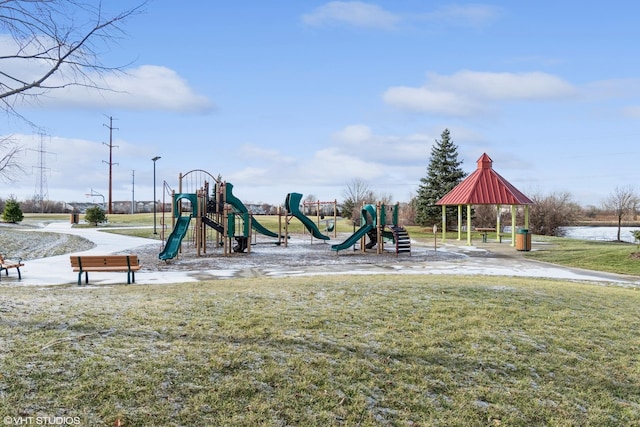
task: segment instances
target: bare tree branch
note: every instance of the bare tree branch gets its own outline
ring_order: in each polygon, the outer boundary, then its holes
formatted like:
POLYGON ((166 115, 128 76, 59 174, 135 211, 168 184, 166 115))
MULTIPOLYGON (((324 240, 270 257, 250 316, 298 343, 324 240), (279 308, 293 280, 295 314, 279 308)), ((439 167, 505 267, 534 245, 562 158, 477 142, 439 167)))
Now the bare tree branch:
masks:
POLYGON ((17 160, 17 157, 22 148, 22 147, 14 143, 9 137, 0 140, 0 180, 7 182, 13 182, 17 179, 16 175, 18 172, 25 173, 21 165, 17 160))
MULTIPOLYGON (((106 44, 115 40, 118 34, 125 34, 120 26, 127 18, 142 12, 147 1, 110 17, 104 17, 101 2, 95 2, 71 0, 1 0, 0 5, 0 29, 4 29, 10 33, 16 45, 16 53, 0 57, 0 99, 4 99, 20 96, 39 96, 50 90, 77 85, 101 89, 90 76, 90 72, 101 74, 105 72, 121 70, 121 66, 110 67, 101 64, 96 44, 100 41, 106 44), (48 84, 53 75, 60 76, 60 82, 48 84), (6 71, 15 69, 18 63, 23 65, 19 71, 6 71), (13 65, 12 67, 1 66, 5 63, 13 65), (85 20, 79 22, 78 18, 85 20)), ((12 114, 13 110, 7 107, 10 103, 4 102, 5 112, 12 114)))
MULTIPOLYGON (((37 99, 50 91, 71 86, 79 86, 109 91, 106 85, 101 86, 95 80, 108 72, 121 71, 123 66, 105 66, 100 60, 99 42, 106 47, 124 33, 121 26, 127 19, 142 12, 148 1, 143 0, 135 6, 110 16, 104 14, 102 0, 0 0, 0 35, 9 34, 13 41, 13 49, 10 53, 2 52, 0 56, 0 108, 8 115, 22 119, 31 125, 36 126, 16 110, 16 102, 26 98, 37 99)), ((22 169, 17 159, 19 148, 6 139, 0 141, 0 180, 13 181, 22 169)))

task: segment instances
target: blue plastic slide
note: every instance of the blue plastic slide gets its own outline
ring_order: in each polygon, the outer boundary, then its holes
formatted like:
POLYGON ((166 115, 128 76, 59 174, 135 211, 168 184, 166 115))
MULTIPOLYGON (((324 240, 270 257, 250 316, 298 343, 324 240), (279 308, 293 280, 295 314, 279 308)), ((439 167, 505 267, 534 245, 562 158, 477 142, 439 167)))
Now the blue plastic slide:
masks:
POLYGON ((171 259, 177 256, 181 242, 188 231, 191 215, 180 215, 177 219, 174 229, 168 238, 165 246, 163 250, 159 255, 159 259, 164 260, 171 259))
POLYGON ((318 239, 325 240, 330 240, 330 237, 325 235, 321 233, 314 222, 309 218, 302 213, 299 209, 300 202, 302 198, 302 194, 298 193, 289 193, 286 198, 285 203, 285 209, 291 214, 302 222, 302 223, 313 236, 318 239))

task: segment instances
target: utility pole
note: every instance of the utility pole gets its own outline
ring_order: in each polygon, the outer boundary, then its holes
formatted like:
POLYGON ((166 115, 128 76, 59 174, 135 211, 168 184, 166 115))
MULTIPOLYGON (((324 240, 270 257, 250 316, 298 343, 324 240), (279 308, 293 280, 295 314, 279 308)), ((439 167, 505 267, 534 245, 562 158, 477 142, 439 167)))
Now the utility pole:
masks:
POLYGON ((131 214, 134 214, 135 212, 135 170, 132 170, 132 197, 131 214))
POLYGON ((108 209, 107 213, 112 215, 112 166, 115 164, 117 165, 118 163, 113 163, 113 130, 118 128, 113 128, 113 117, 109 116, 109 125, 104 124, 102 125, 108 127, 109 131, 109 144, 103 143, 109 147, 109 161, 107 162, 103 160, 103 163, 107 163, 109 166, 109 174, 108 197, 108 209))

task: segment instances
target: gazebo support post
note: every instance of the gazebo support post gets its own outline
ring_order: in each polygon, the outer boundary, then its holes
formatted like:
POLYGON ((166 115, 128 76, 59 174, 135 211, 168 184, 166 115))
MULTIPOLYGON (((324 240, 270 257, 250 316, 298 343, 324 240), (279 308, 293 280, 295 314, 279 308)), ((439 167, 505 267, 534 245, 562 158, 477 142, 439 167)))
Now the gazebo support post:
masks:
POLYGON ((458 217, 457 221, 458 227, 458 239, 456 240, 460 241, 462 238, 462 205, 458 205, 458 217))
POLYGON ((529 229, 529 205, 525 205, 524 208, 524 219, 525 223, 524 227, 527 229, 529 229))
POLYGON ((446 239, 446 224, 447 226, 446 219, 446 205, 442 205, 442 241, 444 242, 446 239))
POLYGON ((500 243, 501 243, 501 217, 500 213, 501 209, 501 205, 499 203, 496 207, 497 214, 496 219, 496 241, 500 243))
POLYGON ((512 233, 511 240, 511 246, 514 247, 515 245, 516 225, 516 207, 515 205, 511 205, 511 235, 512 233))
POLYGON ((467 206, 467 243, 470 247, 471 243, 471 206, 469 203, 467 206))

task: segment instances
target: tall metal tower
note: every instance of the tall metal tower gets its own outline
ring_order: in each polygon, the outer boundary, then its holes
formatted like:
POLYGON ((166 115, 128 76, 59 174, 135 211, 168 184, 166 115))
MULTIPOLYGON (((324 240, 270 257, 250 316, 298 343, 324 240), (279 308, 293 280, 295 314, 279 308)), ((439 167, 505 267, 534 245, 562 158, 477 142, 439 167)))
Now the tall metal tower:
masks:
POLYGON ((109 162, 103 160, 103 163, 107 163, 109 166, 109 172, 108 195, 108 204, 107 213, 112 215, 112 167, 114 164, 117 165, 118 163, 113 163, 113 147, 114 149, 113 140, 113 129, 118 130, 112 126, 113 122, 113 119, 110 115, 109 120, 109 125, 104 124, 109 130, 109 144, 103 143, 109 147, 109 162))
POLYGON ((37 170, 34 200, 41 213, 44 213, 44 201, 49 199, 48 191, 47 176, 47 170, 50 170, 46 166, 46 154, 56 154, 46 151, 45 146, 45 134, 40 132, 40 140, 38 149, 29 149, 38 153, 38 165, 33 167, 37 170))

